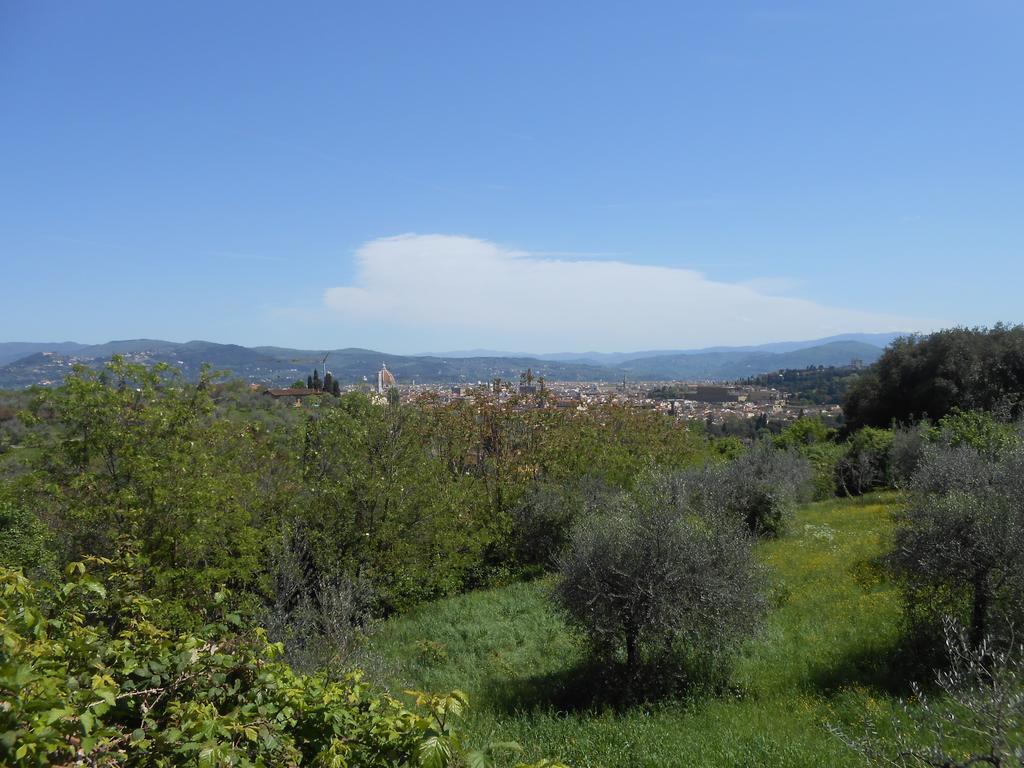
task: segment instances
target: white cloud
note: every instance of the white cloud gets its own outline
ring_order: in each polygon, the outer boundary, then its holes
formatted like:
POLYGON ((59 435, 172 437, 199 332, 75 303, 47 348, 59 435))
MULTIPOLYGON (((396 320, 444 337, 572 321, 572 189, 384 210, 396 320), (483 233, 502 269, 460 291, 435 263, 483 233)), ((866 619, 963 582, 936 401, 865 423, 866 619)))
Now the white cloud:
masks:
POLYGON ((775 295, 785 283, 778 280, 728 283, 710 280, 696 271, 607 260, 547 258, 466 236, 409 234, 370 241, 357 250, 355 284, 326 289, 324 304, 340 316, 351 336, 396 350, 411 351, 427 348, 486 347, 534 351, 593 350, 608 351, 756 343, 813 338, 839 333, 922 329, 931 323, 914 318, 827 307, 807 300, 775 295))

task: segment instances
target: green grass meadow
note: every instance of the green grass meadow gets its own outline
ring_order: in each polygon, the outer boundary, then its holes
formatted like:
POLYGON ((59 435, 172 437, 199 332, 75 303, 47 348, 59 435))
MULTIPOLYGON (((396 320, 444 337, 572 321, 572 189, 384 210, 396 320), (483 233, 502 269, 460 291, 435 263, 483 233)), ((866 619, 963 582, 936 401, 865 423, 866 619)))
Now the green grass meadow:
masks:
POLYGON ((411 688, 440 691, 458 688, 468 692, 472 709, 463 724, 474 742, 517 741, 526 748, 516 759, 560 758, 573 766, 629 767, 648 766, 855 766, 863 763, 825 729, 829 722, 857 731, 859 722, 888 715, 894 696, 906 692, 899 657, 901 607, 897 590, 883 578, 875 559, 886 549, 896 495, 816 503, 800 507, 785 538, 759 544, 759 557, 766 567, 771 608, 759 636, 745 645, 727 693, 614 710, 580 704, 578 691, 585 688, 585 652, 581 641, 548 606, 546 580, 516 584, 430 604, 385 624, 371 648, 394 689, 411 688))

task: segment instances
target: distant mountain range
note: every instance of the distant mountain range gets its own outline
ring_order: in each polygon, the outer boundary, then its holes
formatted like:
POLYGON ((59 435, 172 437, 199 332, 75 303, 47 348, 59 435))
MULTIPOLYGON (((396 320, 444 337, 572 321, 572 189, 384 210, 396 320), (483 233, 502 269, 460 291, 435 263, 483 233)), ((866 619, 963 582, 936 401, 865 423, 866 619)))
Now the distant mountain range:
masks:
MULTIPOLYGON (((877 359, 886 345, 902 334, 851 334, 803 342, 783 342, 752 347, 720 347, 697 350, 646 351, 629 353, 562 353, 535 355, 502 353, 485 350, 427 355, 398 355, 357 348, 330 350, 326 368, 344 384, 372 381, 381 364, 385 362, 401 383, 450 383, 487 381, 497 378, 516 380, 527 367, 551 380, 616 381, 625 378, 640 380, 732 380, 786 368, 845 365, 856 359, 869 364, 877 359)), ((148 363, 164 362, 179 367, 187 377, 196 377, 204 363, 237 377, 261 383, 283 385, 305 377, 319 365, 326 351, 267 347, 249 347, 200 341, 182 343, 138 338, 90 346, 73 342, 43 343, 15 342, 0 343, 0 389, 14 389, 32 385, 60 383, 76 362, 99 368, 112 354, 123 354, 129 361, 148 363)))
POLYGON ((654 350, 606 353, 597 352, 521 353, 480 349, 439 353, 424 353, 424 356, 448 358, 493 357, 532 358, 543 360, 566 362, 577 362, 601 366, 616 366, 642 358, 719 353, 764 352, 781 353, 792 352, 839 342, 854 341, 883 349, 894 340, 908 334, 899 332, 869 334, 861 333, 842 334, 808 341, 777 342, 751 346, 721 346, 696 349, 654 350))

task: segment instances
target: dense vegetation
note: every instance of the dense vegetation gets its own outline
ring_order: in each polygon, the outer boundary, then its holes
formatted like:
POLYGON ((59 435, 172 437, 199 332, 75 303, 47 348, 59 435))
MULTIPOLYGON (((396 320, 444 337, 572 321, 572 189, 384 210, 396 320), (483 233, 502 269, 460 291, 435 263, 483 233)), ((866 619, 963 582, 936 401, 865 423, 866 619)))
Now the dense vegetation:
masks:
MULTIPOLYGON (((219 621, 190 632, 173 632, 156 626, 151 619, 158 605, 138 591, 135 573, 102 559, 92 564, 110 571, 97 579, 81 562, 70 566, 67 578, 55 584, 33 584, 18 573, 0 567, 0 637, 3 643, 0 688, 6 706, 0 707, 0 757, 5 765, 236 765, 399 766, 420 760, 429 765, 434 752, 451 753, 459 743, 444 721, 445 710, 465 703, 464 695, 452 700, 426 699, 423 713, 413 712, 391 697, 372 694, 355 673, 339 681, 298 675, 280 661, 281 646, 268 643, 263 633, 240 631, 241 617, 224 609, 219 621)), ((212 603, 223 606, 224 593, 217 593, 212 603)))
POLYGON ((773 373, 763 374, 745 379, 740 383, 750 386, 773 387, 787 393, 789 403, 793 405, 831 405, 840 404, 849 387, 859 374, 861 368, 852 366, 812 366, 799 369, 784 369, 773 373))
POLYGON ((887 427, 894 422, 907 424, 924 418, 939 419, 955 409, 988 411, 1014 418, 1021 415, 1024 404, 1024 325, 1011 326, 997 325, 992 328, 958 328, 940 331, 926 336, 913 336, 897 339, 886 349, 881 358, 854 382, 844 400, 844 410, 848 424, 854 429, 866 426, 887 427))
POLYGON ((208 375, 192 385, 165 368, 148 369, 115 360, 103 374, 80 368, 62 387, 38 392, 27 421, 33 431, 21 449, 10 452, 3 501, 13 516, 41 521, 49 545, 61 564, 89 555, 112 556, 130 546, 137 550, 146 591, 164 600, 161 611, 184 623, 198 618, 218 585, 228 585, 241 609, 252 612, 273 598, 284 565, 299 567, 308 584, 362 579, 372 585, 373 610, 384 614, 498 578, 520 569, 517 513, 527 496, 546 484, 627 488, 647 466, 682 467, 711 455, 701 434, 678 428, 668 418, 617 407, 581 412, 530 408, 482 396, 475 402, 445 405, 429 400, 410 406, 377 406, 360 393, 320 401, 316 408, 293 408, 238 387, 216 385, 208 375))
POLYGON ((1014 633, 1024 619, 1024 484, 1024 445, 1009 395, 995 411, 949 408, 940 418, 841 432, 816 419, 801 418, 776 431, 757 424, 748 441, 718 438, 665 414, 627 407, 550 408, 541 396, 480 395, 449 403, 429 395, 411 403, 350 393, 295 407, 205 372, 193 383, 166 366, 142 367, 115 358, 102 372, 79 368, 59 387, 4 401, 6 450, 0 456, 0 694, 0 762, 15 764, 174 765, 503 765, 525 756, 559 755, 583 764, 786 764, 852 763, 856 751, 912 766, 924 751, 892 748, 918 739, 906 723, 920 716, 925 739, 950 696, 978 704, 980 716, 999 711, 998 724, 933 743, 936 764, 960 765, 955 751, 1016 745, 1019 656, 1014 633), (897 701, 910 679, 933 680, 957 647, 967 674, 940 676, 938 703, 897 701), (473 697, 464 732, 453 724, 468 699, 473 697), (1000 702, 983 686, 998 679, 1000 702), (400 693, 408 685, 439 694, 400 693), (617 732, 635 747, 609 743, 617 732), (771 739, 753 725, 770 722, 771 739))

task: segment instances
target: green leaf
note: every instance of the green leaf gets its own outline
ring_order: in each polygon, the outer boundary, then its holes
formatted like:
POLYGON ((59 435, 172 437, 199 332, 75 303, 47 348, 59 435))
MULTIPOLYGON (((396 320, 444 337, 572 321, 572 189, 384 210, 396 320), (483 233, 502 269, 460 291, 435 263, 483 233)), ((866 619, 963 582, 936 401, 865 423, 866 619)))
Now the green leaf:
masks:
POLYGON ((424 768, 447 768, 452 762, 452 751, 450 743, 446 738, 439 736, 433 736, 426 739, 420 744, 419 751, 420 762, 424 768))
POLYGON ((87 590, 96 594, 102 598, 106 598, 106 589, 101 583, 94 581, 87 581, 82 584, 87 590))
POLYGON ((108 688, 98 688, 94 689, 94 693, 109 705, 113 707, 116 703, 116 697, 114 692, 108 688))

